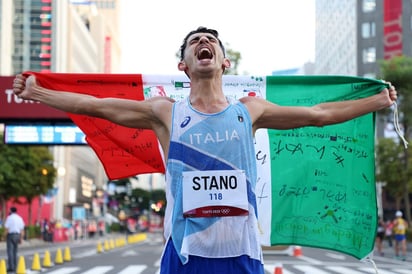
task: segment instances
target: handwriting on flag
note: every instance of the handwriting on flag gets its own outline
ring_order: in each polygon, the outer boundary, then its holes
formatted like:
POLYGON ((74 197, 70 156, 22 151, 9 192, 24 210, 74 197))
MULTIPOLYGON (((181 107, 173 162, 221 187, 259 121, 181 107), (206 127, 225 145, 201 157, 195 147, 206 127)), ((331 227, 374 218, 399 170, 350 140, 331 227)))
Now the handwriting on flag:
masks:
MULTIPOLYGON (((269 245, 296 244, 330 249, 349 254, 357 258, 365 258, 373 249, 377 222, 374 159, 374 114, 369 114, 341 124, 324 127, 309 127, 283 131, 261 129, 256 132, 255 139, 256 158, 259 178, 256 183, 255 190, 259 211, 259 222, 262 233, 262 244, 269 245)), ((310 106, 318 103, 330 101, 349 100, 369 96, 378 92, 386 85, 380 81, 356 77, 332 76, 276 76, 260 77, 238 76, 224 76, 223 88, 227 96, 236 99, 246 96, 258 96, 280 105, 310 106)), ((125 128, 101 119, 75 115, 69 115, 73 120, 86 134, 88 142, 102 162, 110 179, 117 179, 150 172, 164 172, 163 157, 156 137, 152 131, 148 130, 125 128)), ((190 82, 185 76, 149 75, 60 74, 36 74, 40 83, 47 87, 60 90, 69 90, 101 97, 114 97, 141 100, 154 96, 168 96, 176 100, 182 100, 189 94, 190 82)))

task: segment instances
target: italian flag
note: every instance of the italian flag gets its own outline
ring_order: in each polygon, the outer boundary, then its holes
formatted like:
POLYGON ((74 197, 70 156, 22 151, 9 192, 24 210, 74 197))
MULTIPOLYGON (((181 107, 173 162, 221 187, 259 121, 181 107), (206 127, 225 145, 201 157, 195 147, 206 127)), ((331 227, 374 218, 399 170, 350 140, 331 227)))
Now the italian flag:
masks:
MULTIPOLYGON (((374 158, 375 114, 371 113, 338 125, 322 127, 308 127, 289 130, 272 130, 260 129, 256 134, 256 156, 258 172, 258 178, 255 190, 257 201, 262 245, 298 245, 329 249, 345 253, 359 259, 367 257, 373 250, 377 225, 377 211, 374 158)), ((378 93, 387 85, 382 81, 356 77, 334 76, 224 76, 223 86, 226 96, 238 99, 245 96, 258 96, 280 105, 309 106, 323 102, 358 99, 378 93)), ((108 177, 115 180, 140 174, 159 172, 164 174, 165 166, 157 138, 151 130, 128 128, 117 125, 105 120, 86 116, 69 114, 74 123, 86 134, 87 141, 103 164, 108 177)), ((168 96, 176 100, 182 100, 189 94, 190 80, 183 75, 68 74, 43 74, 28 72, 36 75, 38 81, 43 87, 93 95, 97 97, 113 97, 137 100, 142 100, 155 96, 168 96)))

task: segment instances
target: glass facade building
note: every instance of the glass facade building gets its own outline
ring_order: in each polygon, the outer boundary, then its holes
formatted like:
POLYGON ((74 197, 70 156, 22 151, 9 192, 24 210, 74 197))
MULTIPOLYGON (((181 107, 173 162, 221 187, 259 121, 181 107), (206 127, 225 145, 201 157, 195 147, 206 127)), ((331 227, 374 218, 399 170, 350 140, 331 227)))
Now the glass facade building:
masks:
POLYGON ((51 64, 52 24, 52 0, 36 0, 32 1, 24 0, 14 0, 14 8, 13 31, 14 49, 12 57, 14 73, 19 73, 26 70, 32 70, 42 72, 50 72, 51 64))

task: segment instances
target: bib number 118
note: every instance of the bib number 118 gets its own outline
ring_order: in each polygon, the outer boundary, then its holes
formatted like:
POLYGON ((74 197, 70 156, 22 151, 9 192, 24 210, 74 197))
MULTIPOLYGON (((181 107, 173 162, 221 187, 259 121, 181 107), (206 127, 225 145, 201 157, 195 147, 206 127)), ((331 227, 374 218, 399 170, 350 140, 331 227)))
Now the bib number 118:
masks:
POLYGON ((209 196, 210 196, 210 200, 222 200, 223 198, 223 194, 221 193, 210 193, 209 196))

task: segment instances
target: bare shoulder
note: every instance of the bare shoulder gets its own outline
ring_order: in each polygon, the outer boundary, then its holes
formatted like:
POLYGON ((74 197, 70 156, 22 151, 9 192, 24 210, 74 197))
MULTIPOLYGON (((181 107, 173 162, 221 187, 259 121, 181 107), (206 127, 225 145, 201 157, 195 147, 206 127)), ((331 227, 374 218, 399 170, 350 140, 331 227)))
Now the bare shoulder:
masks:
POLYGON ((168 97, 161 96, 157 96, 146 100, 147 102, 151 104, 151 110, 154 115, 158 119, 160 123, 167 127, 170 123, 171 120, 172 110, 173 105, 176 101, 168 97))
POLYGON ((240 98, 239 101, 244 104, 248 106, 256 106, 263 105, 268 103, 268 101, 264 99, 259 97, 250 96, 247 96, 240 98))
POLYGON ((145 100, 152 105, 152 109, 154 113, 158 113, 159 111, 162 113, 166 111, 171 111, 172 106, 175 101, 169 97, 161 96, 158 96, 145 100))
POLYGON ((154 97, 147 100, 146 101, 151 104, 151 110, 153 114, 156 118, 156 122, 153 124, 152 128, 155 132, 158 138, 163 149, 164 155, 167 155, 169 147, 171 126, 173 104, 176 101, 168 97, 158 96, 160 97, 154 97))
POLYGON ((265 110, 269 102, 264 99, 259 97, 247 96, 239 99, 239 101, 245 105, 248 110, 250 115, 251 115, 252 121, 254 121, 259 117, 260 117, 265 110))
POLYGON ((175 101, 175 100, 169 97, 165 96, 156 96, 152 97, 148 99, 146 99, 146 101, 159 102, 165 102, 174 103, 175 101))

